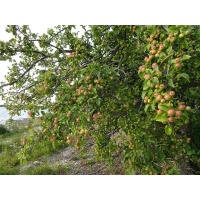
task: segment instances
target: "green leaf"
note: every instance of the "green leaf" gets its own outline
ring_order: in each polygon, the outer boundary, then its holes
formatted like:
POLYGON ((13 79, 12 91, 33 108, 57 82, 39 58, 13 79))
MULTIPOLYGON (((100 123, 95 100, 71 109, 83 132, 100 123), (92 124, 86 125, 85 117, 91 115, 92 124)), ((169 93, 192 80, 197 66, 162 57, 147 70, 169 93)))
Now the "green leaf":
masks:
POLYGON ((172 126, 168 124, 168 125, 165 126, 165 133, 168 135, 170 135, 174 133, 174 130, 172 126))
POLYGON ((146 95, 147 91, 143 91, 142 94, 142 98, 143 100, 146 95))
POLYGON ((148 109, 150 105, 151 104, 146 104, 145 108, 144 109, 144 110, 146 113, 148 109))
POLYGON ((158 114, 160 115, 157 114, 154 119, 156 121, 163 122, 161 123, 166 123, 167 121, 167 115, 166 117, 165 113, 161 113, 163 114, 158 114))
POLYGON ((159 105, 159 108, 162 110, 167 112, 170 108, 170 106, 165 104, 161 105, 159 105))
POLYGON ((182 60, 187 60, 191 58, 192 57, 188 55, 184 55, 182 58, 182 60))
POLYGON ((171 86, 173 88, 176 86, 174 85, 172 79, 170 79, 168 83, 170 87, 171 86))
POLYGON ((151 107, 154 112, 155 109, 155 103, 151 103, 151 107))
POLYGON ((187 124, 189 121, 188 113, 182 113, 182 118, 185 124, 187 124))
POLYGON ((178 74, 176 77, 176 78, 181 77, 185 78, 188 82, 190 82, 189 79, 189 75, 185 73, 180 73, 182 74, 178 74))
POLYGON ((146 90, 150 87, 149 82, 151 81, 148 80, 146 80, 144 81, 143 90, 146 90))

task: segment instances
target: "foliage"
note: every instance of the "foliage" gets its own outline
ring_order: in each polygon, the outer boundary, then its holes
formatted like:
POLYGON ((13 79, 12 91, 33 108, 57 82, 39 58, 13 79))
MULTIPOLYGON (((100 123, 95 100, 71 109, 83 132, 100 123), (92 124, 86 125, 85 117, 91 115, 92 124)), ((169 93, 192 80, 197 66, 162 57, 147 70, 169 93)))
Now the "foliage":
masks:
POLYGON ((24 148, 18 154, 21 160, 27 159, 28 153, 37 140, 43 143, 49 140, 54 148, 60 144, 74 145, 77 150, 83 151, 89 135, 93 138, 97 156, 109 161, 122 154, 122 160, 126 165, 127 174, 179 174, 178 164, 189 161, 192 156, 199 156, 199 146, 190 138, 195 138, 193 130, 196 125, 195 121, 199 112, 200 72, 199 55, 200 43, 199 38, 200 26, 81 26, 85 33, 79 38, 74 26, 57 26, 40 35, 33 33, 28 26, 7 26, 6 31, 13 34, 13 38, 6 42, 0 40, 0 60, 9 60, 12 64, 6 78, 7 82, 1 85, 1 96, 6 102, 7 108, 12 115, 17 114, 22 110, 26 110, 31 118, 42 115, 41 129, 33 130, 30 126, 31 135, 24 144, 24 148), (6 86, 10 90, 5 90, 6 86))
POLYGON ((9 132, 5 126, 0 124, 0 135, 1 135, 5 134, 9 132))

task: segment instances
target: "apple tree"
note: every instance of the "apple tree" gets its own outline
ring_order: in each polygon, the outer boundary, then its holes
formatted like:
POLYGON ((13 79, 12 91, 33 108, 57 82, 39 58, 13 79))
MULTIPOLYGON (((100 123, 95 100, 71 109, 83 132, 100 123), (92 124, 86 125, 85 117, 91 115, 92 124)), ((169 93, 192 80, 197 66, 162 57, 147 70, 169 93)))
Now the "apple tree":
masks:
POLYGON ((55 26, 42 35, 32 32, 29 26, 7 26, 6 31, 14 36, 8 41, 0 41, 0 60, 8 61, 12 64, 6 77, 6 82, 2 82, 0 88, 2 97, 6 102, 6 107, 10 112, 11 116, 17 114, 22 110, 26 110, 30 118, 34 118, 41 114, 41 129, 34 132, 29 145, 24 144, 23 152, 28 151, 32 142, 50 140, 55 148, 59 143, 73 146, 78 150, 84 151, 88 141, 92 141, 97 157, 110 161, 120 156, 128 174, 167 174, 180 173, 181 163, 195 160, 198 156, 199 151, 198 147, 199 143, 194 141, 199 133, 193 129, 198 127, 198 122, 200 99, 200 71, 199 56, 200 42, 199 38, 200 30, 199 26, 121 26, 117 25, 109 26, 81 26, 83 36, 79 35, 76 26, 55 26))

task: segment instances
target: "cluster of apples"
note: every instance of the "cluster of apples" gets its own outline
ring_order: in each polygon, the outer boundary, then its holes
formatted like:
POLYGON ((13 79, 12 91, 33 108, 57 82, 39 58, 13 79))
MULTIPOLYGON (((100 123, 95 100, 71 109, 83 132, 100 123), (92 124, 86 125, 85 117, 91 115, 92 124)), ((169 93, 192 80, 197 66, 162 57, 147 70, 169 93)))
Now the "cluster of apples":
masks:
POLYGON ((185 110, 187 111, 191 110, 191 107, 189 106, 185 106, 184 104, 180 104, 177 108, 173 109, 169 109, 167 112, 168 116, 168 121, 170 122, 174 122, 175 118, 175 117, 180 118, 182 116, 182 112, 185 110))

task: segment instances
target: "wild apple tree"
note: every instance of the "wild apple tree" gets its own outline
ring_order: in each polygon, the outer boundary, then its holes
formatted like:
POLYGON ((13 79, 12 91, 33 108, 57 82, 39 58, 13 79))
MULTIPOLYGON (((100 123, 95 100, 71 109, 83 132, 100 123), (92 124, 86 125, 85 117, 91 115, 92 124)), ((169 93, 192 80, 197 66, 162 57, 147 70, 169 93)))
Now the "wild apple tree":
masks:
MULTIPOLYGON (((41 141, 50 140, 54 147, 59 142, 74 146, 78 150, 83 151, 88 140, 92 138, 97 156, 110 161, 120 155, 126 166, 127 173, 148 174, 168 174, 178 173, 179 165, 183 162, 193 159, 198 152, 191 143, 192 125, 196 126, 196 117, 199 113, 200 93, 200 72, 199 55, 200 43, 199 38, 200 30, 199 26, 81 26, 83 34, 79 36, 75 26, 57 26, 40 35, 32 32, 29 26, 17 26, 7 26, 6 31, 12 34, 13 38, 6 42, 0 40, 0 60, 7 60, 12 63, 6 78, 6 82, 0 84, 1 96, 6 102, 6 107, 12 115, 17 114, 24 109, 32 119, 41 113, 41 131, 36 131, 32 139, 41 141)), ((22 146, 27 148, 28 143, 22 146)))

